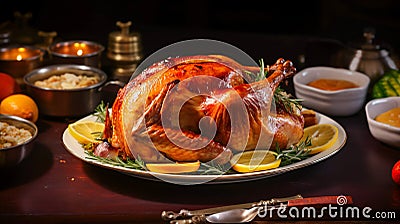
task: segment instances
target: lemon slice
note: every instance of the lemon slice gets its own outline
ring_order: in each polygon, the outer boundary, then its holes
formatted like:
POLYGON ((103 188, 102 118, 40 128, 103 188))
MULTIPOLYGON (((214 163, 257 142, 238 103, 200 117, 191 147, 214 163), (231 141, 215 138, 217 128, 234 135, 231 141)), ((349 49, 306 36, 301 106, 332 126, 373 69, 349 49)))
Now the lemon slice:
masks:
POLYGON ((246 151, 242 153, 235 154, 230 161, 233 169, 238 172, 243 173, 259 171, 271 169, 279 167, 280 163, 281 163, 281 159, 276 159, 276 153, 268 150, 252 150, 250 151, 246 151))
POLYGON ((105 127, 104 123, 102 123, 91 121, 77 121, 79 122, 72 123, 68 125, 68 130, 69 132, 79 143, 84 144, 99 142, 101 141, 96 138, 99 138, 105 127))
POLYGON ((311 141, 311 146, 306 147, 310 150, 309 153, 311 154, 315 154, 323 151, 333 146, 333 144, 337 141, 338 137, 338 128, 335 126, 331 124, 315 124, 317 125, 310 126, 305 128, 303 136, 300 142, 304 142, 305 141, 307 137, 309 137, 311 141))
POLYGON ((146 166, 149 171, 159 173, 167 173, 172 174, 183 173, 194 172, 198 170, 200 166, 200 161, 195 161, 197 162, 186 162, 166 163, 147 163, 146 166))

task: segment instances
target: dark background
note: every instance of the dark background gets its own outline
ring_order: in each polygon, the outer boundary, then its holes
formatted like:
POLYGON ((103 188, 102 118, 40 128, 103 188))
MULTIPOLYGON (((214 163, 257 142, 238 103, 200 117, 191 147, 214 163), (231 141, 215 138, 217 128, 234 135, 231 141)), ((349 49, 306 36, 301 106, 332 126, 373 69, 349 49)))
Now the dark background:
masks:
MULTIPOLYGON (((149 54, 166 45, 182 40, 192 38, 217 38, 226 41, 250 51, 250 55, 257 51, 250 49, 246 49, 246 44, 237 42, 235 37, 245 34, 257 41, 263 54, 273 51, 278 51, 271 42, 274 38, 284 38, 296 36, 301 36, 331 39, 344 44, 362 40, 365 27, 373 27, 376 31, 376 41, 392 48, 393 52, 400 52, 400 1, 392 0, 340 0, 332 1, 318 0, 296 1, 232 1, 228 0, 216 1, 209 0, 199 1, 163 1, 159 0, 135 1, 118 0, 92 1, 75 0, 63 1, 39 0, 35 1, 12 1, 4 2, 0 8, 0 21, 8 27, 15 26, 14 12, 18 11, 23 13, 32 12, 32 18, 27 21, 29 26, 33 31, 57 31, 57 40, 85 39, 98 41, 106 46, 109 33, 117 30, 116 21, 132 21, 131 30, 137 31, 144 35, 142 39, 145 54, 149 54)), ((257 57, 263 56, 258 53, 257 57)))

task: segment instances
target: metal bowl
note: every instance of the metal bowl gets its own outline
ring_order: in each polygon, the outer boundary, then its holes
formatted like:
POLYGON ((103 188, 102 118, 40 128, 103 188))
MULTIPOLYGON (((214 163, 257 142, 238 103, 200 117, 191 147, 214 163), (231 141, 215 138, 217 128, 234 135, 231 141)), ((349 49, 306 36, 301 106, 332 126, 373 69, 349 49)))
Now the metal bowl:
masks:
POLYGON ((38 105, 40 113, 47 116, 66 117, 78 117, 92 113, 96 107, 101 101, 101 90, 104 85, 115 84, 122 86, 126 83, 112 81, 108 82, 106 73, 97 68, 84 65, 66 64, 62 64, 60 65, 52 65, 37 69, 24 76, 24 80, 27 92, 35 101, 38 105), (34 85, 35 81, 43 80, 55 75, 61 75, 69 72, 77 75, 94 76, 99 78, 99 82, 93 85, 81 88, 71 89, 56 89, 44 88, 34 85))
POLYGON ((37 136, 38 132, 38 128, 34 123, 22 118, 16 116, 4 115, 0 114, 0 121, 7 123, 14 126, 18 128, 23 128, 29 131, 32 135, 32 137, 23 143, 12 147, 4 148, 0 149, 0 168, 8 168, 17 165, 25 159, 31 152, 33 147, 33 143, 37 136))

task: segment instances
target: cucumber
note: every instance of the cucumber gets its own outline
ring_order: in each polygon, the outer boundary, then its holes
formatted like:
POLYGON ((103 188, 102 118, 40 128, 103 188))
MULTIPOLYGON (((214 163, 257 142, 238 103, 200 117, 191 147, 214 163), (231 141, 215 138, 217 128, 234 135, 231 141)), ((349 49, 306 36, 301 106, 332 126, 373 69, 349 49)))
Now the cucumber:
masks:
POLYGON ((400 96, 400 70, 391 70, 387 72, 374 84, 374 85, 372 89, 372 98, 381 98, 393 96, 400 96))

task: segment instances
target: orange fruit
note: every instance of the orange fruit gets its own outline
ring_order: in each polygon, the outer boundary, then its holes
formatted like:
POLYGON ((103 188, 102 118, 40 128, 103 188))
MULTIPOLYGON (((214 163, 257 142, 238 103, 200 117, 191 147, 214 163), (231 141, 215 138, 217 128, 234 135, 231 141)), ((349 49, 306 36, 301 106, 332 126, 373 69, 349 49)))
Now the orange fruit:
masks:
POLYGON ((1 73, 0 71, 0 101, 1 101, 5 98, 20 91, 20 88, 15 79, 11 76, 5 73, 1 73))
POLYGON ((26 95, 22 94, 14 94, 5 98, 1 101, 0 108, 0 112, 1 114, 12 115, 16 116, 35 122, 37 121, 39 113, 38 107, 34 100, 30 97, 26 95))

